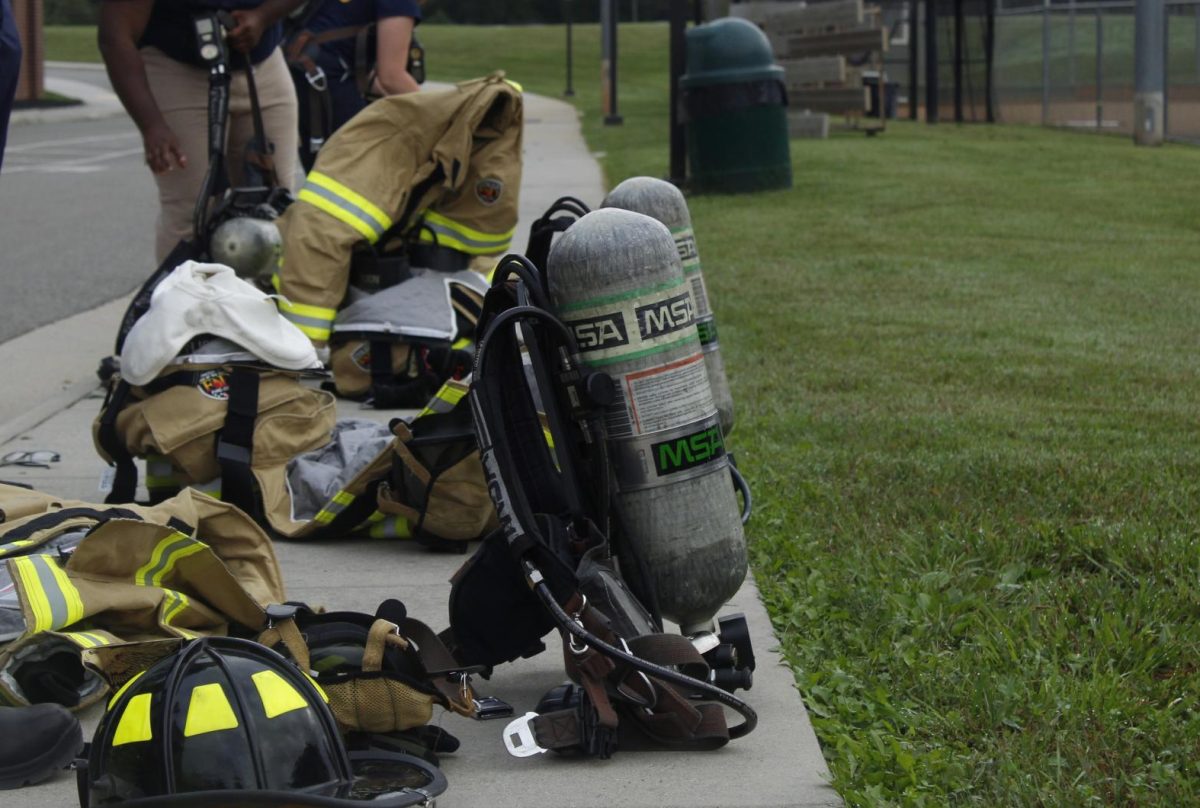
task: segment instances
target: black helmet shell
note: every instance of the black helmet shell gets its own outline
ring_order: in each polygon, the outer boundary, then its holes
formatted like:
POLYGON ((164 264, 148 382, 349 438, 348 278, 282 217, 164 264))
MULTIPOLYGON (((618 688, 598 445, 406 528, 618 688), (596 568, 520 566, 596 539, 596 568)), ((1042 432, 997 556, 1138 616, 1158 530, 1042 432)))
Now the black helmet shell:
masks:
POLYGON ((107 805, 237 805, 358 806, 369 800, 374 808, 396 808, 421 803, 445 789, 445 779, 437 769, 412 756, 395 754, 348 755, 323 693, 305 674, 278 654, 256 643, 230 638, 204 638, 191 642, 127 682, 112 698, 94 736, 86 769, 80 772, 83 808, 107 805))

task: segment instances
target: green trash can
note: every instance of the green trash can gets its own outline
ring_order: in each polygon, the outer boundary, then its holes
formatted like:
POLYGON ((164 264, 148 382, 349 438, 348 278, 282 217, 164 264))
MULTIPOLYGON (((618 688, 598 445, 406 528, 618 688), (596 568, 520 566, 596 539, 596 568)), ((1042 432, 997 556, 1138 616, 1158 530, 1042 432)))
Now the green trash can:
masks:
POLYGON ((774 62, 768 38, 757 26, 742 18, 722 18, 686 31, 686 72, 680 79, 690 187, 694 191, 742 192, 792 187, 792 177, 783 68, 774 62))

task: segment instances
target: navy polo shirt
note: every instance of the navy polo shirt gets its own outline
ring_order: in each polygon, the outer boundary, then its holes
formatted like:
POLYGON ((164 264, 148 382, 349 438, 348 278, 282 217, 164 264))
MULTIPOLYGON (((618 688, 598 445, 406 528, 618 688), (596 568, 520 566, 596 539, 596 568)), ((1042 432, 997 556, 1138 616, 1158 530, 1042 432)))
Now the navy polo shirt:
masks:
MULTIPOLYGON (((366 25, 388 17, 401 16, 412 17, 419 24, 421 17, 421 9, 417 0, 323 0, 320 7, 309 21, 306 28, 314 34, 324 31, 353 26, 366 25)), ((351 69, 355 63, 355 36, 322 44, 322 54, 334 57, 351 69)))
MULTIPOLYGON (((202 3, 184 2, 177 0, 156 0, 144 33, 138 43, 138 47, 154 46, 172 59, 201 67, 206 66, 199 54, 193 19, 195 15, 208 11, 250 9, 261 5, 262 0, 206 0, 202 3)), ((269 56, 282 40, 282 26, 278 23, 264 30, 259 42, 249 55, 252 63, 257 64, 269 56)))

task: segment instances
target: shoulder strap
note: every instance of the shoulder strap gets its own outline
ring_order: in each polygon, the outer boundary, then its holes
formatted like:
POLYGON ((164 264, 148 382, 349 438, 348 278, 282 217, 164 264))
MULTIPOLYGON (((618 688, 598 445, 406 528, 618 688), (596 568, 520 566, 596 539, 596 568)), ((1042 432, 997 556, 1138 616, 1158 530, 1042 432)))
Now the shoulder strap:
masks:
POLYGON ((230 376, 229 391, 225 421, 216 443, 217 461, 221 470, 221 496, 223 500, 236 506, 249 515, 254 515, 256 508, 255 480, 251 471, 254 431, 258 412, 259 374, 255 371, 243 368, 235 368, 230 376))

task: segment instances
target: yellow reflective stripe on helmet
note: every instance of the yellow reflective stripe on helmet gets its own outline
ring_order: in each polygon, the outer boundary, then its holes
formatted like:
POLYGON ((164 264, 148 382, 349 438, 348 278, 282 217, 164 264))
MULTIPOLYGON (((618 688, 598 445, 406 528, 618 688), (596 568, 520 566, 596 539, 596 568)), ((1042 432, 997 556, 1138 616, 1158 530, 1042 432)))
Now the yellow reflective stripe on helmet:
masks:
POLYGON ((55 630, 79 621, 84 615, 83 603, 78 591, 51 555, 35 555, 16 558, 10 561, 10 567, 22 584, 22 588, 34 618, 33 632, 55 630))
POLYGON ((107 709, 111 710, 120 698, 140 677, 144 675, 145 671, 140 671, 128 680, 114 694, 108 702, 107 709))
POLYGON ((318 684, 314 678, 305 671, 301 671, 301 674, 310 682, 320 695, 323 700, 327 703, 329 703, 330 699, 322 687, 318 684))
POLYGON ((270 719, 292 711, 309 707, 308 703, 300 692, 275 671, 268 669, 252 674, 251 678, 260 697, 266 718, 270 719))
POLYGON ((507 78, 503 80, 508 84, 514 89, 518 92, 523 93, 523 88, 521 84, 515 81, 507 78))
POLYGON ((111 744, 114 747, 132 743, 144 742, 152 740, 151 707, 152 693, 142 693, 133 697, 126 706, 117 725, 111 744))
POLYGON ((510 246, 515 228, 504 233, 496 234, 475 230, 434 211, 426 211, 418 240, 427 243, 436 243, 440 246, 451 248, 472 255, 484 255, 504 251, 510 246))
POLYGON ((210 683, 197 686, 192 691, 184 727, 184 737, 191 737, 202 734, 237 728, 239 724, 228 697, 220 683, 210 683))
POLYGON ((179 561, 188 556, 207 549, 207 545, 182 533, 176 531, 159 541, 154 550, 148 563, 138 569, 134 576, 135 583, 144 586, 161 586, 163 581, 179 561))
POLYGON ((309 173, 305 184, 297 195, 297 199, 307 202, 353 228, 371 243, 375 243, 392 224, 391 219, 379 208, 364 197, 328 176, 314 171, 309 173))

